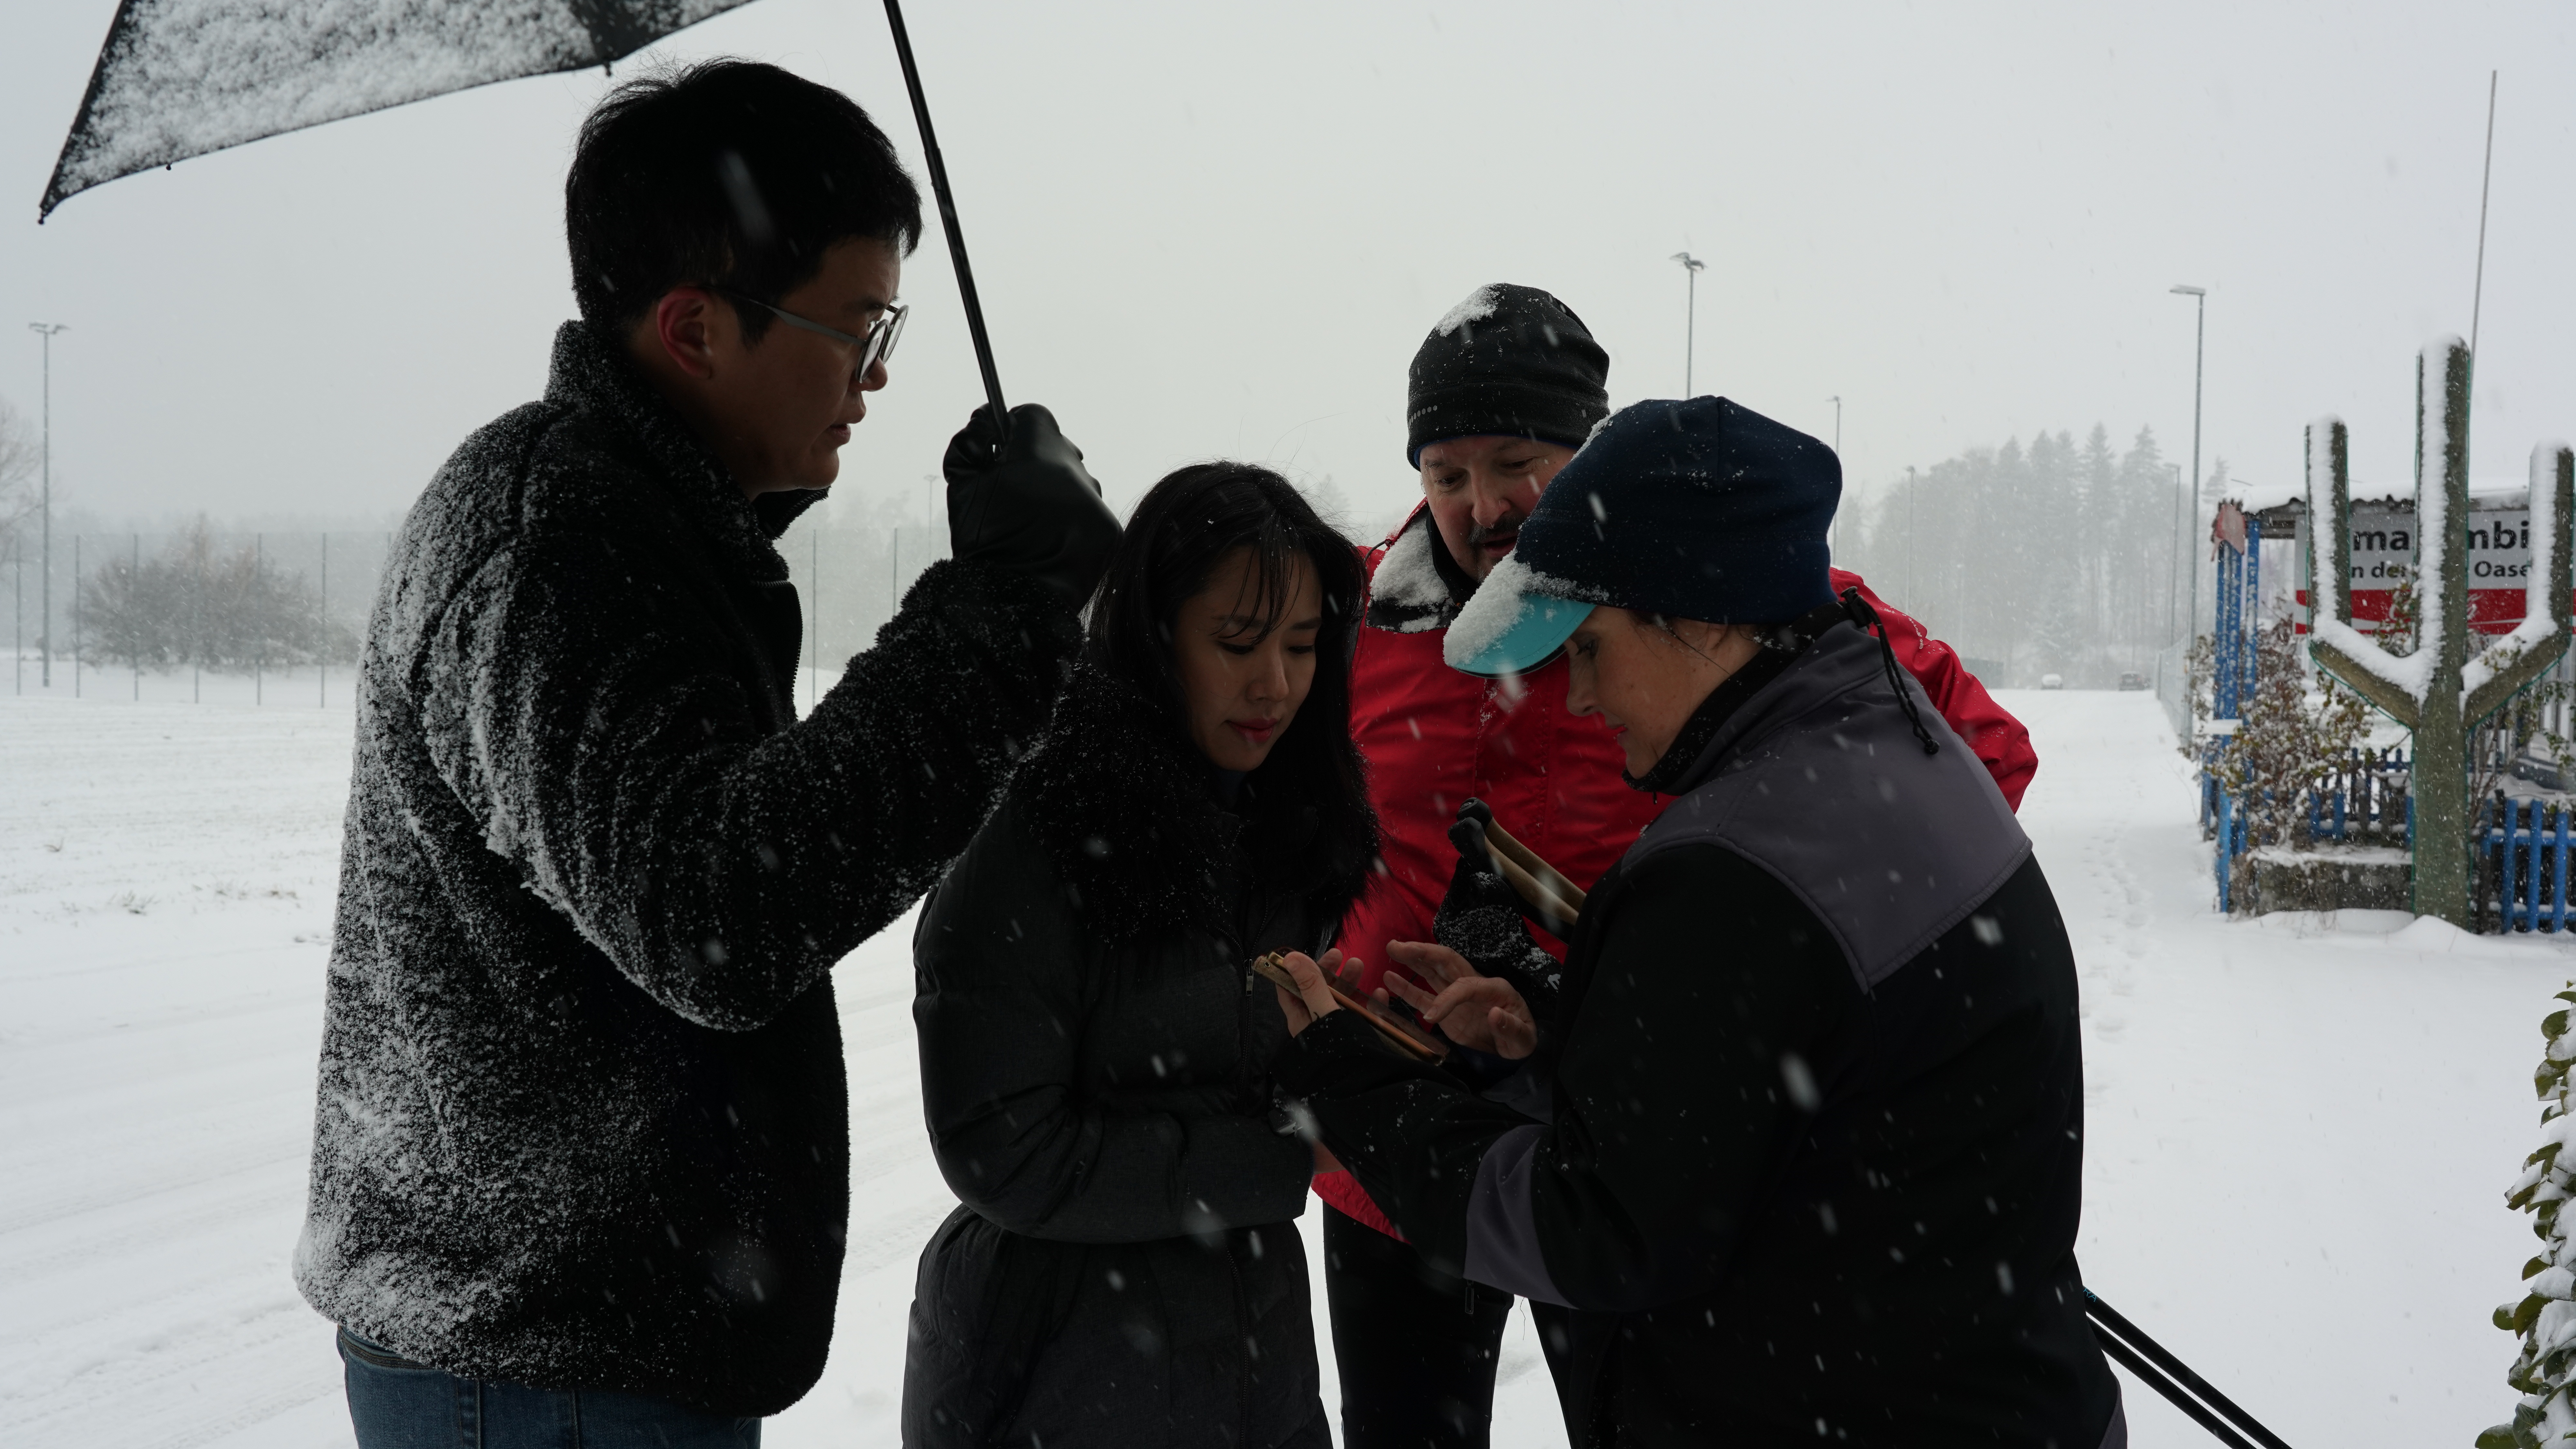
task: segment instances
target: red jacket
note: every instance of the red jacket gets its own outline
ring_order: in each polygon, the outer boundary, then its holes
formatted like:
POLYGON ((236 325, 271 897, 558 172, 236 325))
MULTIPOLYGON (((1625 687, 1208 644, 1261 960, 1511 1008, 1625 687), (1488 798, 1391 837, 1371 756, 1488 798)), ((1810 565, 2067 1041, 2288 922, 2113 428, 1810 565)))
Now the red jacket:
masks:
MULTIPOLYGON (((1597 718, 1577 718, 1566 711, 1567 667, 1561 658, 1517 680, 1518 688, 1448 669, 1442 657, 1449 598, 1429 550, 1442 546, 1426 510, 1419 510, 1371 555, 1372 599, 1352 663, 1352 729, 1370 770, 1370 793, 1381 823, 1384 862, 1369 893, 1344 917, 1340 948, 1365 960, 1361 994, 1374 989, 1387 966, 1387 940, 1432 940, 1432 919, 1453 875, 1456 854, 1446 835, 1459 804, 1471 796, 1487 802, 1499 824, 1587 891, 1669 801, 1625 784, 1621 746, 1597 718)), ((1914 675, 1947 722, 1966 740, 2016 810, 2037 765, 2025 728, 1995 702, 1949 647, 1879 599, 1857 575, 1833 569, 1833 589, 1859 588, 1885 622, 1898 662, 1914 675)), ((1347 1172, 1317 1176, 1317 1195, 1356 1219, 1391 1234, 1394 1230, 1347 1172)), ((1562 955, 1562 946, 1540 934, 1539 943, 1562 955)))

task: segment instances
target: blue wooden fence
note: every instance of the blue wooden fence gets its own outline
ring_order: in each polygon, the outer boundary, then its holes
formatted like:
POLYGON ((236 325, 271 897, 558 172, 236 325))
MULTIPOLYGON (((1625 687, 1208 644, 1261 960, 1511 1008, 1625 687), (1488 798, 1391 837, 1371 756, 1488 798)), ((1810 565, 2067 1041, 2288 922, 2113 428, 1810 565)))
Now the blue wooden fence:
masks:
MULTIPOLYGON (((2327 782, 2307 793, 2304 824, 2309 841, 2412 847, 2412 801, 2407 789, 2408 756, 2400 746, 2354 752, 2327 782)), ((2248 838, 2248 818, 2240 800, 2211 772, 2202 772, 2200 825, 2217 843, 2213 865, 2220 912, 2229 911, 2232 899, 2232 861, 2254 845, 2248 838)))
POLYGON ((2511 800, 2500 796, 2481 805, 2480 906, 2495 912, 2501 930, 2564 932, 2568 915, 2568 855, 2576 834, 2569 807, 2550 808, 2541 800, 2511 800))

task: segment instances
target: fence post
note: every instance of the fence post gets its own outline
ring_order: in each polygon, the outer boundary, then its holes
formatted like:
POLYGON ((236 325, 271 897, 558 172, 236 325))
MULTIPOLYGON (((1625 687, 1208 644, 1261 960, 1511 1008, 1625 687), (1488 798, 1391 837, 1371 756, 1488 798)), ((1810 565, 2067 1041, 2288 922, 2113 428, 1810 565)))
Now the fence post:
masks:
MULTIPOLYGON (((2523 930, 2523 899, 2530 894, 2536 883, 2527 855, 2519 861, 2516 893, 2509 905, 2510 914, 2507 926, 2508 931, 2523 930)), ((2507 801, 2508 825, 2506 843, 2508 851, 2519 851, 2521 842, 2521 830, 2525 814, 2525 802, 2507 801)))
MULTIPOLYGON (((2500 884, 2516 867, 2513 860, 2514 828, 2519 818, 2519 804, 2505 797, 2500 788, 2496 793, 2496 814, 2504 823, 2500 844, 2502 848, 2499 869, 2500 884)), ((2513 890, 2499 894, 2499 934, 2508 934, 2513 930, 2520 885, 2516 879, 2513 890)))
POLYGON ((2217 889, 2219 908, 2223 916, 2230 911, 2233 807, 2233 797, 2222 789, 2217 797, 2217 889))
POLYGON ((2526 814, 2528 830, 2525 861, 2526 899, 2519 929, 2528 932, 2537 930, 2541 905, 2541 806, 2537 798, 2527 802, 2526 814))
POLYGON ((2556 826, 2553 847, 2551 929, 2553 933, 2564 933, 2567 904, 2567 861, 2569 812, 2563 805, 2556 813, 2556 826))
POLYGON ((2535 798, 2509 805, 2514 825, 2504 835, 2504 845, 2511 851, 2522 851, 2522 874, 2514 878, 2514 931, 2530 931, 2532 920, 2540 911, 2540 803, 2535 798))

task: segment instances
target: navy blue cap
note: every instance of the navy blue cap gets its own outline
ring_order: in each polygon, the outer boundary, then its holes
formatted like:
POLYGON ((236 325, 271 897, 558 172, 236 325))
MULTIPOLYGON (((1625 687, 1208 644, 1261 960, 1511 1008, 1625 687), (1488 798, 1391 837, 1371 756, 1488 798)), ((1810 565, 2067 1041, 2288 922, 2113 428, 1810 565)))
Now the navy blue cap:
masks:
POLYGON ((1546 662, 1597 604, 1710 622, 1771 624, 1794 620, 1833 601, 1826 534, 1842 489, 1839 460, 1823 442, 1723 398, 1640 401, 1610 416, 1553 479, 1520 529, 1514 552, 1498 564, 1446 633, 1446 661, 1465 672, 1490 675, 1524 672, 1546 662))

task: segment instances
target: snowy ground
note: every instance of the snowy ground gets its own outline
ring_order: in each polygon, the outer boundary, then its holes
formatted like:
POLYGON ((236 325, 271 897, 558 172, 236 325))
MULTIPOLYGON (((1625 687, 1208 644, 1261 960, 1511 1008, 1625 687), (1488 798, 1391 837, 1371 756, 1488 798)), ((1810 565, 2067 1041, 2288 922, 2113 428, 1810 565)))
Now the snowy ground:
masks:
MULTIPOLYGON (((2216 921, 2181 765, 2150 696, 2068 692, 2006 696, 2037 734, 2043 767, 2023 813, 2061 897, 2083 968, 2092 1125, 2083 1259, 2096 1289, 2298 1445, 2458 1444, 2506 1413, 2510 1340, 2485 1318, 2508 1295, 2532 1240, 2499 1199, 2535 1129, 2528 1079, 2548 995, 2576 972, 2576 954, 2548 942, 2476 940, 2403 916, 2216 921)), ((191 706, 182 681, 89 680, 85 699, 0 697, 0 1441, 12 1445, 344 1447, 350 1440, 327 1329, 295 1296, 286 1266, 301 1208, 321 975, 348 755, 346 700, 318 709, 309 671, 259 708, 228 682, 191 706)), ((853 1080, 855 1217, 835 1351, 822 1385, 768 1429, 771 1446, 890 1443, 914 1255, 950 1202, 923 1148, 915 1090, 904 926, 856 952, 838 974, 853 1080)), ((1552 1390, 1523 1318, 1504 1362, 1497 1444, 1562 1445, 1552 1390)), ((2132 1387, 2129 1407, 2141 1446, 2207 1444, 2200 1431, 2132 1387)))

